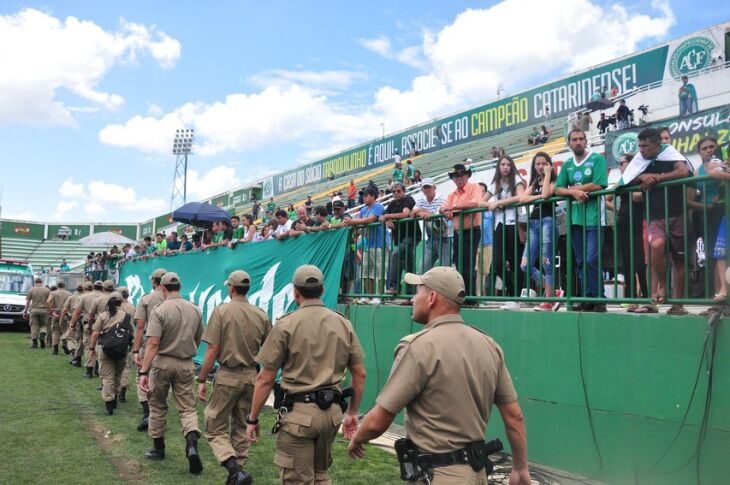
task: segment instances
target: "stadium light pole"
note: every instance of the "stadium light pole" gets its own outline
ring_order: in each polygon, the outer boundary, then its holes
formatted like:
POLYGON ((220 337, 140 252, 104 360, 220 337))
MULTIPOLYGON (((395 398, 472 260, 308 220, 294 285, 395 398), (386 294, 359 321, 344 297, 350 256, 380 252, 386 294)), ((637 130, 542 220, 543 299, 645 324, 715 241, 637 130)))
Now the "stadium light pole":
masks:
POLYGON ((174 137, 172 153, 176 156, 176 160, 172 190, 171 196, 170 207, 171 212, 186 203, 187 181, 187 173, 188 155, 192 154, 192 147, 194 139, 194 129, 177 129, 174 137))

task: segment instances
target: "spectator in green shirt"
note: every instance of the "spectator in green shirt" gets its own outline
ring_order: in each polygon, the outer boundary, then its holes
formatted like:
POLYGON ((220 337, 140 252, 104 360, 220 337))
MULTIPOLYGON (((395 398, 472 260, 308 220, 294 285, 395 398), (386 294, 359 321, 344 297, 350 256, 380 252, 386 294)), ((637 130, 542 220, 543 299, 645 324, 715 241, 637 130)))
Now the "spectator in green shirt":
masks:
POLYGON ((276 209, 276 205, 273 198, 272 196, 267 204, 266 209, 267 213, 269 213, 273 214, 276 209))
POLYGON ((396 162, 395 167, 392 173, 392 178, 395 183, 402 183, 403 181, 403 172, 402 167, 400 162, 396 162))
POLYGON ((163 233, 157 233, 153 251, 154 252, 158 254, 163 254, 167 247, 167 242, 163 233))
POLYGON ((237 241, 241 239, 245 236, 245 229, 240 223, 240 218, 235 215, 231 217, 232 237, 232 241, 237 241))

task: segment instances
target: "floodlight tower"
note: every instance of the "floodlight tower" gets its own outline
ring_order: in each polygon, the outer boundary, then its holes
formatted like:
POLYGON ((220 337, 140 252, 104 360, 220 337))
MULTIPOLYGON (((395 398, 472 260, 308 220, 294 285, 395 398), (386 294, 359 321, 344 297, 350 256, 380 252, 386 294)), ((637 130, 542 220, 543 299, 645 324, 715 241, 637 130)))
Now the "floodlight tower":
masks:
POLYGON ((178 129, 175 134, 172 152, 176 156, 176 160, 172 190, 171 196, 170 209, 171 212, 186 203, 187 173, 188 155, 192 153, 192 148, 194 137, 194 129, 178 129))

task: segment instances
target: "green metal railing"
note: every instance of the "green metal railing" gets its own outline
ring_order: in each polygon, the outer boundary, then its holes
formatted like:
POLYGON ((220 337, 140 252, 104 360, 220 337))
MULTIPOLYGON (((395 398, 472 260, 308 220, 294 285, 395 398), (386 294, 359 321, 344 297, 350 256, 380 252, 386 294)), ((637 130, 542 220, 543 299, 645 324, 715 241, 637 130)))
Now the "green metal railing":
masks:
MULTIPOLYGON (((481 230, 481 218, 487 211, 481 208, 461 212, 450 221, 437 214, 426 220, 414 218, 362 226, 351 231, 352 245, 350 271, 343 279, 342 295, 350 297, 381 298, 409 298, 413 292, 401 279, 406 271, 424 272, 434 265, 453 265, 462 273, 467 284, 467 298, 474 302, 505 301, 565 303, 570 308, 573 303, 597 303, 646 304, 652 302, 653 260, 665 263, 666 274, 658 292, 668 304, 713 304, 714 259, 713 252, 720 219, 730 213, 730 184, 704 176, 679 179, 660 183, 647 192, 636 185, 590 192, 588 202, 582 203, 562 196, 507 206, 494 215, 486 230, 492 233, 492 261, 484 261, 490 250, 482 244, 482 237, 474 244, 475 230, 460 230, 472 223, 481 230), (676 227, 673 234, 665 223, 663 256, 657 256, 647 241, 647 230, 654 221, 670 219, 670 198, 682 197, 676 223, 681 231, 681 248, 672 247, 672 242, 679 246, 676 227), (582 254, 584 263, 591 245, 590 238, 595 238, 597 269, 592 276, 588 263, 576 267, 575 253, 582 254), (703 199, 715 183, 721 200, 709 206, 692 196, 699 191, 703 199), (595 203, 601 223, 593 227, 584 207, 595 203), (695 250, 700 236, 704 247, 704 270, 699 265, 695 250), (662 196, 663 215, 651 210, 652 197, 662 196), (684 266, 682 279, 671 281, 675 270, 672 264, 673 254, 675 262, 684 266), (534 253, 531 264, 523 270, 523 257, 534 253), (587 295, 588 282, 595 283, 596 295, 587 295), (535 290, 535 295, 521 296, 522 289, 535 290), (641 194, 644 201, 632 202, 633 194, 641 194), (627 204, 619 218, 618 204, 627 204), (673 290, 681 285, 683 290, 673 297, 673 290), (617 278, 618 274, 625 276, 623 282, 617 278)), ((725 261, 730 264, 727 251, 725 261)))

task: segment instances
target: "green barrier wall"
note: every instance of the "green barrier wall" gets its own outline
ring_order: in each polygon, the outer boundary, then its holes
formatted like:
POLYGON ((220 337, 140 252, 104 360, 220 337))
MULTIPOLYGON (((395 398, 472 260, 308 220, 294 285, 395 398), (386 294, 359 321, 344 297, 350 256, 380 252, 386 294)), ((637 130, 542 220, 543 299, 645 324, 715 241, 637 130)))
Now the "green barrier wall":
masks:
MULTIPOLYGON (((529 457, 532 461, 613 483, 636 483, 636 476, 645 484, 697 484, 695 454, 707 391, 707 361, 700 366, 708 321, 700 317, 637 316, 602 314, 509 312, 490 310, 463 310, 466 321, 489 333, 503 347, 527 422, 529 457), (680 428, 692 394, 699 368, 699 380, 685 425, 680 428), (590 407, 600 457, 593 440, 586 403, 586 394, 590 407)), ((377 391, 387 379, 392 363, 392 352, 401 337, 424 328, 410 321, 410 307, 342 305, 338 309, 349 316, 366 351, 367 383, 362 410, 372 407, 377 391)), ((730 469, 730 339, 727 318, 719 324, 713 379, 713 390, 706 436, 699 455, 701 483, 726 484, 730 469)), ((499 437, 507 444, 502 426, 495 411, 489 424, 488 437, 499 437)), ((458 403, 454 403, 453 412, 458 412, 458 403)))

